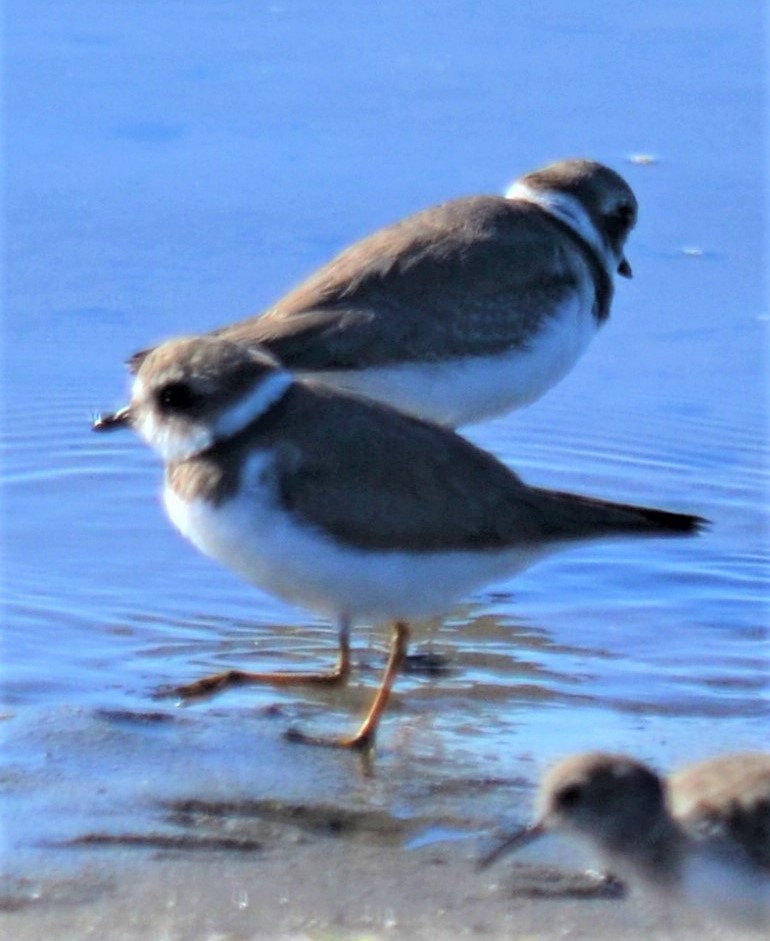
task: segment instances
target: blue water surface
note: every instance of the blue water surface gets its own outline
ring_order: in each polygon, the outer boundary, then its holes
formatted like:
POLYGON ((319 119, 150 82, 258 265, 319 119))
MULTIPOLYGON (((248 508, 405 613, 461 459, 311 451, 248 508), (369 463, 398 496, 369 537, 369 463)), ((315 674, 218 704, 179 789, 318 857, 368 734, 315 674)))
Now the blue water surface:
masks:
MULTIPOLYGON (((533 483, 699 513, 713 524, 697 539, 636 541, 577 548, 474 596, 416 644, 446 658, 445 676, 403 676, 380 736, 388 806, 420 806, 415 770, 444 775, 538 773, 556 754, 597 747, 629 751, 665 767, 730 748, 767 746, 770 715, 768 608, 766 364, 768 305, 764 289, 762 5, 754 0, 508 3, 502 0, 366 3, 302 0, 164 0, 133 2, 10 0, 7 18, 3 485, 5 493, 2 725, 9 743, 6 788, 14 807, 35 809, 35 829, 78 831, 78 817, 39 787, 51 770, 44 757, 66 748, 63 776, 81 788, 94 771, 137 810, 154 778, 126 765, 124 737, 103 733, 104 717, 161 709, 180 735, 131 728, 140 763, 170 754, 163 787, 197 788, 190 767, 194 740, 205 739, 206 762, 197 785, 262 791, 281 786, 237 739, 264 707, 280 707, 264 735, 277 741, 294 718, 326 730, 353 728, 384 664, 383 629, 363 627, 354 637, 357 672, 349 690, 337 693, 243 689, 183 710, 152 698, 156 689, 226 667, 303 668, 331 663, 336 638, 330 625, 257 592, 183 543, 161 514, 158 462, 133 436, 91 436, 90 415, 126 400, 126 355, 166 336, 204 330, 262 309, 346 244, 411 211, 463 194, 502 191, 511 179, 554 159, 580 155, 602 160, 625 175, 640 199, 640 221, 627 249, 636 277, 619 285, 610 321, 569 378, 530 409, 467 431, 533 483)), ((320 758, 287 764, 294 783, 312 797, 320 758)), ((11 836, 18 848, 30 845, 30 832, 18 821, 11 836)), ((475 813, 493 818, 501 808, 476 802, 475 813)))

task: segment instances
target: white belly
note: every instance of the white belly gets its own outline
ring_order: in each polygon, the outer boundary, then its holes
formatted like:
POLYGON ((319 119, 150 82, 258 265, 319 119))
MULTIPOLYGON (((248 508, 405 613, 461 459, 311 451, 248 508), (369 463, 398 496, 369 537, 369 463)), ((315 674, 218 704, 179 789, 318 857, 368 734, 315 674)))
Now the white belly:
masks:
POLYGON ((681 888, 683 895, 693 907, 714 914, 721 920, 731 923, 770 929, 770 873, 748 865, 716 859, 705 854, 696 853, 685 862, 681 888))
MULTIPOLYGON (((274 505, 268 492, 254 486, 218 508, 201 499, 188 504, 167 488, 164 495, 166 508, 174 525, 203 553, 212 557, 268 592, 331 617, 346 615, 355 620, 383 621, 399 618, 406 619, 440 614, 469 592, 504 575, 519 571, 546 554, 545 550, 515 549, 480 552, 457 551, 422 553, 402 551, 367 550, 337 545, 332 539, 309 527, 295 524, 289 516, 274 505)), ((255 458, 247 472, 249 480, 258 480, 259 468, 255 458)))
POLYGON ((448 427, 455 427, 483 420, 529 404, 545 393, 568 373, 586 349, 599 327, 591 311, 592 301, 575 294, 530 343, 527 348, 510 350, 503 354, 462 358, 436 363, 405 363, 367 369, 301 373, 300 378, 315 380, 386 403, 400 410, 448 427))

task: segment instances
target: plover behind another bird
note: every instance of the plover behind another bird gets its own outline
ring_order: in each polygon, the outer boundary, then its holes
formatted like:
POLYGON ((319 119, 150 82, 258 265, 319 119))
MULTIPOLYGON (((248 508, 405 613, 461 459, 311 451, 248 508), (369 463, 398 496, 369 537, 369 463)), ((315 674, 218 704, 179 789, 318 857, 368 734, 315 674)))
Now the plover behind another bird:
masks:
POLYGON ((633 883, 643 884, 668 897, 683 900, 728 920, 758 926, 770 926, 770 754, 749 752, 726 755, 683 767, 665 780, 645 764, 626 756, 599 752, 580 754, 561 760, 544 777, 539 788, 535 822, 500 842, 481 862, 482 867, 550 832, 563 832, 591 845, 612 872, 633 883))
MULTIPOLYGON (((130 425, 165 461, 165 506, 172 521, 198 548, 271 593, 338 619, 340 654, 338 668, 323 681, 339 682, 349 674, 349 626, 359 620, 395 623, 391 657, 371 714, 346 745, 370 745, 396 672, 405 654, 409 619, 442 613, 467 592, 528 566, 545 555, 578 541, 629 535, 683 535, 696 532, 703 521, 694 516, 622 504, 527 486, 509 468, 454 433, 365 399, 296 380, 267 355, 226 339, 206 337, 177 339, 160 346, 144 359, 134 383, 130 406, 94 422, 100 432, 130 425)), ((209 678, 179 690, 193 696, 237 681, 301 682, 302 677, 236 673, 209 678)))
MULTIPOLYGON (((412 215, 353 244, 262 314, 214 331, 220 337, 266 348, 293 373, 378 400, 418 417, 456 428, 533 402, 569 372, 609 315, 615 274, 632 275, 623 248, 637 217, 637 202, 628 184, 613 170, 590 160, 564 160, 521 177, 504 196, 478 196, 453 200, 412 215)), ((141 351, 130 360, 134 372, 148 351, 141 351)))

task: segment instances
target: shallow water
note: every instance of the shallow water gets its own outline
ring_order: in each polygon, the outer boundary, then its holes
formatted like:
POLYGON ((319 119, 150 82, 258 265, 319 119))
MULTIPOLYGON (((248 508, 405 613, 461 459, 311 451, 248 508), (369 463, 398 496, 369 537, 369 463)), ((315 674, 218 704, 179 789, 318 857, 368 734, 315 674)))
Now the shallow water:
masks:
POLYGON ((665 767, 727 749, 767 747, 770 715, 765 360, 768 306, 762 283, 761 5, 646 2, 633 17, 609 1, 585 9, 553 0, 512 18, 509 3, 349 5, 160 2, 150 5, 12 3, 6 38, 9 59, 4 433, 5 577, 2 696, 7 834, 17 869, 55 858, 53 843, 97 830, 151 828, 158 801, 186 796, 274 796, 368 807, 479 832, 500 818, 523 819, 528 797, 512 800, 510 787, 529 786, 554 755, 596 746, 632 752, 665 767), (534 483, 703 514, 713 525, 698 539, 631 541, 577 548, 468 599, 437 630, 420 631, 415 647, 445 664, 437 676, 411 671, 398 682, 372 778, 350 780, 352 757, 288 747, 280 734, 295 721, 319 729, 351 729, 368 701, 384 662, 384 630, 365 626, 354 634, 356 671, 349 689, 337 693, 243 688, 184 709, 153 696, 159 688, 227 667, 298 668, 327 665, 337 651, 333 627, 267 597, 193 552, 165 522, 156 498, 161 473, 151 454, 130 436, 92 437, 89 415, 123 402, 126 355, 164 336, 208 328, 262 308, 346 243, 403 214, 461 193, 501 191, 510 179, 552 159, 577 153, 603 160, 625 174, 641 201, 640 223, 628 247, 636 278, 619 285, 611 320, 572 375, 531 409, 466 432, 534 483))

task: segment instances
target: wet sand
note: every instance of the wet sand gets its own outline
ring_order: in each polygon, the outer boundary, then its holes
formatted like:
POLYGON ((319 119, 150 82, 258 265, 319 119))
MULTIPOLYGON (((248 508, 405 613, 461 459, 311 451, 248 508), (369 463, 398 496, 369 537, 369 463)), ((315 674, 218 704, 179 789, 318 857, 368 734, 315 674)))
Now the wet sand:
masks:
MULTIPOLYGON (((731 928, 708 926, 689 914, 599 888, 588 875, 510 862, 489 873, 476 872, 472 847, 456 843, 406 850, 400 843, 400 834, 361 830, 322 834, 290 822, 284 827, 258 827, 260 848, 238 827, 231 835, 231 846, 182 840, 175 846, 161 840, 153 849, 151 837, 143 846, 127 841, 73 848, 71 865, 64 872, 22 879, 6 888, 1 900, 4 937, 20 940, 98 938, 125 941, 153 939, 286 939, 476 938, 530 941, 553 939, 727 939, 740 936, 731 928)), ((233 821, 223 817, 225 831, 233 821)))
POLYGON ((209 712, 98 710, 49 711, 32 719, 6 717, 3 782, 7 846, 0 889, 0 935, 20 941, 97 938, 101 941, 295 939, 465 938, 512 939, 728 939, 741 936, 730 928, 706 925, 692 915, 628 893, 592 874, 558 841, 545 858, 527 853, 480 872, 475 863, 498 828, 527 820, 533 783, 523 759, 520 775, 488 776, 458 753, 437 761, 420 737, 400 738, 390 726, 385 747, 370 763, 346 752, 289 745, 282 736, 283 715, 231 716, 209 712))

